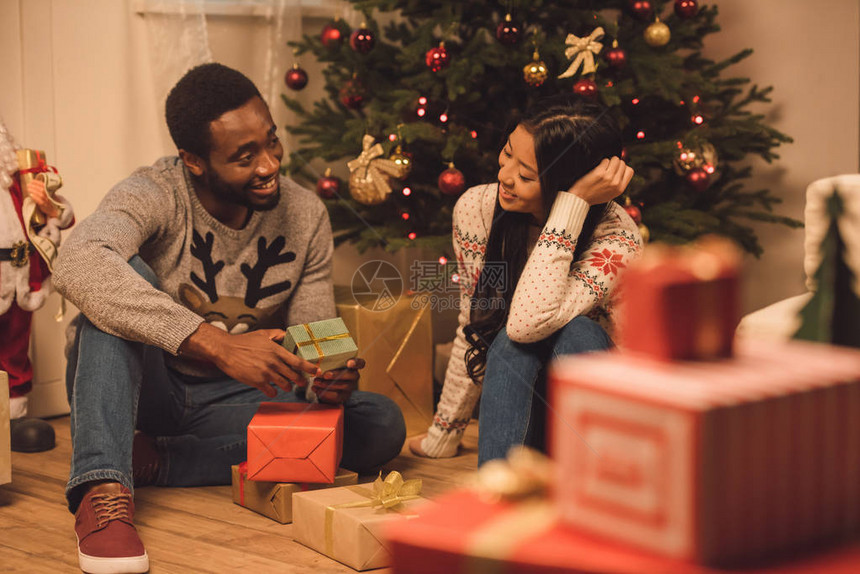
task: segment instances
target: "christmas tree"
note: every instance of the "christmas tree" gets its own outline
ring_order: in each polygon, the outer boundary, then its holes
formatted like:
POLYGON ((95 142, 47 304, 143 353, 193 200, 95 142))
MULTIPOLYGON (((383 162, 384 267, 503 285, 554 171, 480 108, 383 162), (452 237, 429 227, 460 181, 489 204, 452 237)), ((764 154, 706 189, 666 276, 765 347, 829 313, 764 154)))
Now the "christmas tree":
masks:
MULTIPOLYGON (((498 153, 509 130, 515 126, 517 113, 541 96, 572 90, 603 102, 625 131, 625 158, 637 173, 624 200, 630 213, 652 239, 681 244, 708 233, 726 234, 756 256, 763 252, 750 222, 763 221, 799 226, 801 222, 773 213, 773 206, 781 201, 765 189, 749 191, 743 186, 752 169, 738 164, 752 154, 772 162, 775 148, 792 139, 765 124, 763 115, 748 111, 750 105, 769 101, 770 88, 758 88, 745 78, 723 77, 727 68, 752 54, 748 48, 719 63, 702 56, 703 38, 718 31, 716 5, 698 6, 696 0, 575 0, 484 2, 412 0, 355 0, 350 3, 365 19, 355 30, 338 18, 294 45, 297 54, 311 53, 325 65, 323 74, 327 96, 307 109, 285 93, 284 102, 298 115, 299 123, 287 129, 299 138, 300 146, 291 153, 287 170, 313 186, 319 176, 308 163, 320 159, 333 165, 352 159, 350 190, 330 178, 319 179, 320 194, 333 195, 327 202, 337 242, 350 241, 360 249, 378 245, 392 251, 407 245, 431 247, 443 253, 450 249, 451 213, 458 196, 467 186, 496 181, 498 153), (378 168, 376 183, 365 173, 369 165, 378 168), (382 29, 374 16, 389 22, 382 29)), ((308 76, 298 67, 285 79, 292 90, 302 88, 308 76)))
POLYGON ((844 210, 843 201, 835 189, 833 194, 827 199, 827 209, 830 221, 828 230, 820 246, 821 262, 814 276, 817 287, 812 297, 800 311, 801 325, 793 338, 860 348, 860 301, 853 287, 855 280, 853 272, 845 262, 845 245, 839 230, 838 221, 844 210))

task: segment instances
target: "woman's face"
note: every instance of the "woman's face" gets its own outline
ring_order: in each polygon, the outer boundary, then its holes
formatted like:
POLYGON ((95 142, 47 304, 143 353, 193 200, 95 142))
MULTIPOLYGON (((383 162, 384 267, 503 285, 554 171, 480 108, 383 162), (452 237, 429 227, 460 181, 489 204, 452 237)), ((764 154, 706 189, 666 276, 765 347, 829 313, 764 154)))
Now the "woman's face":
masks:
POLYGON ((544 217, 540 183, 534 147, 534 140, 531 134, 520 125, 510 135, 499 156, 499 170, 498 174, 499 186, 499 201, 502 208, 507 211, 532 214, 539 221, 543 221, 544 217))

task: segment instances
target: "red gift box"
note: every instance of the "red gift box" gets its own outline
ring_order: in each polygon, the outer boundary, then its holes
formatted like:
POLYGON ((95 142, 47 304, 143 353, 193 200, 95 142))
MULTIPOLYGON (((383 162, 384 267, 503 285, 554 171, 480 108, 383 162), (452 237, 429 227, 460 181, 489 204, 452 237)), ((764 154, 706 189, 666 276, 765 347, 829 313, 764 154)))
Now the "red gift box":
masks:
POLYGON ((247 453, 247 475, 249 480, 279 482, 333 483, 341 460, 343 439, 343 406, 301 403, 281 403, 263 402, 248 426, 247 453))
POLYGON ((620 296, 619 343, 625 350, 643 353, 661 360, 684 360, 722 358, 731 356, 734 332, 740 320, 740 297, 738 259, 735 249, 718 238, 699 241, 694 247, 671 247, 660 245, 650 246, 642 259, 629 267, 622 281, 620 296))
MULTIPOLYGON (((436 499, 437 504, 424 508, 420 517, 393 525, 384 532, 391 552, 394 574, 462 574, 484 572, 503 574, 636 573, 708 574, 729 571, 711 568, 636 550, 565 526, 552 518, 552 512, 546 503, 536 502, 515 503, 506 501, 488 501, 473 491, 459 489, 436 499)), ((749 574, 814 572, 823 574, 856 572, 860 566, 860 545, 855 544, 824 553, 807 555, 792 563, 779 562, 745 571, 749 574)))
POLYGON ((550 384, 552 411, 550 449, 557 466, 557 499, 563 522, 602 536, 676 558, 710 564, 741 563, 856 534, 860 520, 860 351, 800 342, 776 344, 748 342, 738 348, 736 359, 705 363, 666 363, 619 352, 564 358, 551 367, 550 384))

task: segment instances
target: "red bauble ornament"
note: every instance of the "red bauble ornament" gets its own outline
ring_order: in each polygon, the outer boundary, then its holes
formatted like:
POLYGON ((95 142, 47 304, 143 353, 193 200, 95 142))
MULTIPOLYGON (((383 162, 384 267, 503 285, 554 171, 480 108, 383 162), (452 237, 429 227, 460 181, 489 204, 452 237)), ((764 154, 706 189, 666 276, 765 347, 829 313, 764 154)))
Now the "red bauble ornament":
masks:
POLYGON ((641 213, 640 209, 636 206, 631 204, 624 206, 624 209, 633 220, 637 226, 641 223, 641 213))
POLYGON ((686 178, 687 183, 697 192, 702 192, 708 187, 710 178, 709 174, 703 168, 696 168, 687 173, 686 178))
POLYGON ((433 72, 437 72, 447 67, 451 61, 447 50, 444 46, 444 43, 440 43, 439 46, 429 49, 425 56, 425 63, 433 72))
POLYGON ((438 180, 438 187, 441 193, 448 195, 460 195, 465 189, 466 184, 464 174, 459 170, 455 168, 453 163, 450 163, 448 168, 439 175, 438 180))
POLYGON ((319 196, 325 199, 329 199, 340 195, 340 184, 341 186, 340 179, 331 175, 331 169, 327 168, 324 176, 319 179, 316 184, 316 191, 319 196))
POLYGON ((596 84, 591 78, 582 78, 573 85, 573 92, 577 94, 593 98, 597 97, 598 89, 596 84))
POLYGON ((308 76, 306 72, 295 63, 292 68, 286 72, 284 80, 288 88, 298 91, 303 89, 308 84, 308 76))
POLYGON ((496 39, 502 44, 508 46, 516 45, 520 40, 522 36, 522 31, 521 26, 517 23, 513 22, 510 14, 506 14, 504 21, 499 24, 496 30, 496 39))
POLYGON ((698 11, 697 0, 675 0, 674 7, 675 12, 681 19, 688 19, 694 17, 698 11))
POLYGON ((644 20, 650 20, 653 12, 653 6, 649 0, 630 0, 630 10, 637 19, 644 20))
POLYGON ((626 51, 616 45, 613 45, 610 49, 606 50, 603 55, 610 67, 616 69, 622 69, 626 64, 626 51))
POLYGON ((351 33, 350 38, 350 47, 355 51, 364 54, 368 53, 375 46, 375 37, 374 33, 363 25, 351 33))
POLYGON ((344 39, 341 30, 333 23, 329 23, 324 26, 321 33, 321 41, 324 46, 329 49, 335 49, 342 45, 344 39))
POLYGON ((366 89, 362 82, 356 78, 354 78, 346 82, 339 92, 339 97, 342 104, 347 108, 357 110, 363 105, 367 95, 366 89))

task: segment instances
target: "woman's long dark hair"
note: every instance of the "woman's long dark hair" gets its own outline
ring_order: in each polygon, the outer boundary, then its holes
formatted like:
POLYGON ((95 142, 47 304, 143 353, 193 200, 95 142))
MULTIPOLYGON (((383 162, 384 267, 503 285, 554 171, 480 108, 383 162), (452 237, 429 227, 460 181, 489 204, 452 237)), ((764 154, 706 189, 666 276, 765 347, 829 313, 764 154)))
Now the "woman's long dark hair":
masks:
MULTIPOLYGON (((619 127, 604 107, 577 95, 565 94, 538 101, 517 123, 533 136, 545 218, 538 225, 543 226, 559 191, 566 191, 573 183, 593 169, 602 159, 622 154, 622 139, 619 127)), ((469 346, 466 355, 467 370, 472 381, 479 384, 484 374, 488 347, 506 323, 513 295, 528 257, 529 228, 533 223, 532 214, 509 212, 502 209, 497 198, 485 256, 485 264, 472 297, 469 325, 464 329, 469 346), (499 281, 498 270, 504 270, 504 281, 499 281)), ((574 260, 582 254, 607 207, 605 203, 590 207, 575 247, 574 260)))

